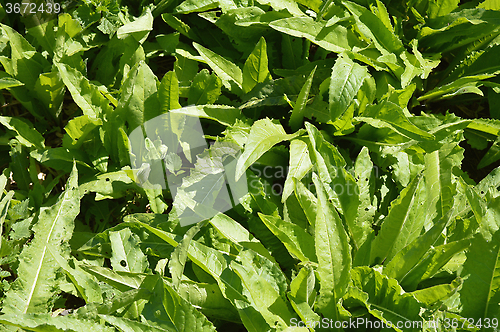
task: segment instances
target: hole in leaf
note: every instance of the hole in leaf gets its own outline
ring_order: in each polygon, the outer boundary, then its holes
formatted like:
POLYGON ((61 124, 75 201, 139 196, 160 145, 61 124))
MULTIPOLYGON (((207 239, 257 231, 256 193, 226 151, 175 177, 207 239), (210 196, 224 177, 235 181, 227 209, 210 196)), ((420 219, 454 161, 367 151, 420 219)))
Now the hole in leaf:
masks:
POLYGON ((111 180, 108 178, 104 179, 108 182, 111 180))
POLYGON ((126 267, 127 265, 126 261, 124 260, 122 260, 121 259, 120 264, 122 267, 126 267))

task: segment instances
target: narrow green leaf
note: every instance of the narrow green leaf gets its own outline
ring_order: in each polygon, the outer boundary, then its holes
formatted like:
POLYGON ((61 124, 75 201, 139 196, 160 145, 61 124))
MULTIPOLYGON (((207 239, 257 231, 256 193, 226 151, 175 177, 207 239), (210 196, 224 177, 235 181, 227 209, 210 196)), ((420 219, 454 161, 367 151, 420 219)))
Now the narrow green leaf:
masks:
POLYGON ((297 131, 302 125, 302 123, 306 106, 308 100, 309 94, 312 84, 313 78, 317 67, 316 65, 309 75, 306 81, 302 87, 293 108, 292 113, 290 117, 289 124, 293 131, 297 131))
POLYGON ((315 322, 320 320, 320 316, 313 311, 311 305, 315 298, 316 293, 314 288, 315 284, 315 276, 314 271, 309 265, 302 268, 290 284, 290 291, 286 294, 292 306, 303 322, 315 322))
POLYGON ((473 239, 470 249, 466 254, 467 258, 460 274, 464 281, 460 294, 461 303, 463 306, 461 313, 464 317, 474 318, 474 320, 497 317, 500 315, 500 308, 498 304, 500 303, 500 231, 497 231, 490 241, 486 241, 480 233, 476 234, 473 239))
POLYGON ((249 56, 246 61, 243 68, 242 86, 244 92, 247 93, 253 89, 258 83, 262 83, 272 79, 268 67, 267 46, 264 37, 261 38, 250 55, 249 56))
POLYGON ((208 49, 195 42, 194 41, 193 45, 207 63, 221 79, 224 86, 231 91, 237 95, 242 88, 243 78, 242 71, 237 65, 208 49))
POLYGON ((58 265, 48 251, 49 246, 65 259, 69 259, 70 251, 68 242, 72 235, 74 224, 74 220, 80 211, 80 198, 78 190, 78 175, 75 163, 64 192, 59 198, 58 202, 49 208, 42 208, 37 222, 33 228, 35 235, 31 243, 23 249, 19 258, 18 277, 6 294, 3 304, 3 312, 10 314, 48 312, 51 308, 51 304, 57 292, 57 285, 59 281, 57 277, 58 265))
POLYGON ((337 305, 340 298, 345 294, 349 280, 349 274, 352 266, 351 251, 347 234, 337 212, 333 206, 329 201, 325 190, 322 183, 317 176, 313 173, 313 180, 316 187, 318 199, 317 215, 315 223, 315 241, 316 255, 318 259, 318 266, 317 271, 320 284, 319 296, 316 302, 317 310, 335 321, 339 320, 337 305))
POLYGON ((176 109, 181 108, 179 101, 179 89, 177 77, 175 71, 170 71, 166 73, 161 81, 158 91, 158 96, 160 104, 161 109, 163 112, 176 109))
POLYGON ((286 18, 274 21, 269 24, 270 27, 276 30, 289 35, 301 38, 305 38, 325 49, 332 52, 340 53, 346 50, 350 50, 355 46, 360 46, 364 44, 354 38, 350 38, 352 33, 343 26, 337 24, 326 28, 326 22, 318 22, 307 16, 298 17, 286 18))
POLYGON ((16 132, 17 133, 16 138, 20 143, 28 147, 32 147, 33 146, 38 149, 44 149, 45 147, 44 141, 45 141, 44 137, 34 128, 32 124, 28 124, 26 120, 19 118, 14 117, 0 116, 0 123, 7 128, 16 132))
POLYGON ((407 234, 402 230, 411 226, 412 220, 409 219, 411 208, 415 201, 415 195, 421 179, 422 175, 418 174, 411 182, 401 193, 398 198, 391 203, 391 207, 387 216, 383 221, 380 231, 373 241, 370 257, 371 264, 380 264, 386 259, 391 260, 406 244, 406 239, 403 234, 407 234))
POLYGON ((366 122, 371 125, 377 128, 390 128, 402 135, 419 141, 426 140, 433 140, 435 136, 415 126, 404 113, 401 107, 389 101, 386 100, 375 105, 369 105, 360 117, 356 117, 355 119, 366 122))
POLYGON ((177 290, 181 282, 186 262, 188 255, 188 251, 190 243, 195 235, 209 222, 205 220, 194 225, 185 233, 183 238, 179 244, 174 250, 171 256, 170 260, 168 264, 170 272, 172 276, 172 284, 173 288, 177 290))
POLYGON ((94 84, 90 83, 88 79, 81 74, 78 70, 74 69, 67 65, 62 63, 55 63, 58 69, 62 79, 72 96, 74 101, 81 109, 85 115, 92 119, 101 118, 106 114, 110 114, 112 110, 108 100, 105 98, 94 84))
POLYGON ((316 262, 317 258, 314 249, 314 238, 299 226, 292 223, 284 221, 278 217, 266 215, 259 213, 260 218, 269 229, 285 246, 292 256, 303 262, 316 262))
POLYGON ((91 320, 81 318, 77 318, 73 316, 62 316, 54 317, 49 314, 31 313, 19 313, 17 314, 9 314, 0 316, 0 323, 21 328, 26 330, 35 331, 89 331, 89 330, 97 332, 111 332, 116 331, 112 328, 91 320))
POLYGON ((284 188, 282 194, 282 202, 285 202, 288 197, 292 194, 294 188, 294 184, 293 179, 294 178, 300 181, 312 168, 313 166, 310 159, 308 146, 305 140, 299 139, 293 139, 290 144, 290 156, 289 167, 287 177, 285 181, 284 188))

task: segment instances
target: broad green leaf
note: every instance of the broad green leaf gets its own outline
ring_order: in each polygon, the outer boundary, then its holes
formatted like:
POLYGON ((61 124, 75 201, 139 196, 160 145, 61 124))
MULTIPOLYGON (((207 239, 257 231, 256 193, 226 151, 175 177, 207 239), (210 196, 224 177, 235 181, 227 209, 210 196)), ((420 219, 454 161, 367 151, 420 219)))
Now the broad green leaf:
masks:
POLYGON ((135 20, 131 22, 125 24, 120 27, 117 31, 117 39, 124 39, 130 35, 141 44, 146 40, 150 32, 153 28, 153 16, 151 12, 150 8, 146 8, 142 15, 135 20))
POLYGON ((130 71, 121 88, 121 94, 118 105, 113 114, 115 118, 119 117, 128 123, 130 131, 161 114, 160 104, 158 99, 157 90, 159 83, 156 76, 145 62, 139 61, 130 71))
POLYGON ((195 0, 185 0, 176 7, 174 8, 173 12, 177 14, 187 14, 195 12, 201 12, 217 8, 219 7, 219 1, 215 0, 201 0, 203 1, 195 0))
POLYGON ((225 126, 228 126, 228 128, 233 128, 237 124, 239 120, 247 122, 245 117, 239 109, 234 107, 222 105, 198 105, 196 106, 189 106, 176 109, 171 111, 171 113, 179 114, 183 114, 195 117, 208 119, 216 121, 225 126))
POLYGON ((50 207, 45 207, 41 209, 38 221, 33 228, 35 235, 31 243, 23 249, 19 258, 18 277, 6 294, 3 304, 3 312, 7 314, 19 314, 48 312, 51 308, 54 298, 57 293, 57 286, 59 282, 57 275, 59 266, 48 250, 49 246, 65 259, 69 258, 70 253, 68 242, 72 235, 74 225, 74 221, 80 210, 80 197, 78 191, 78 175, 75 163, 64 192, 59 198, 58 202, 50 207))
POLYGON ((88 79, 82 75, 82 73, 62 63, 55 63, 58 69, 62 79, 72 96, 74 101, 81 109, 85 115, 92 119, 101 118, 106 114, 110 114, 112 110, 108 100, 105 98, 94 84, 90 83, 88 79))
POLYGON ((319 315, 315 313, 311 307, 311 303, 315 300, 315 277, 314 270, 309 266, 304 266, 295 277, 290 284, 290 291, 286 294, 292 306, 303 322, 315 322, 320 320, 319 315))
POLYGON ((313 167, 309 154, 309 150, 307 144, 304 140, 298 139, 293 139, 290 144, 290 156, 289 167, 287 177, 285 181, 284 188, 282 194, 282 202, 286 201, 287 198, 292 194, 294 186, 293 178, 294 178, 300 181, 313 167))
POLYGON ((109 232, 109 237, 111 245, 112 253, 110 260, 114 271, 118 271, 136 273, 142 273, 148 265, 146 256, 144 255, 139 246, 139 238, 127 228, 118 231, 109 232))
MULTIPOLYGON (((291 320, 294 316, 281 295, 286 288, 286 282, 283 275, 280 276, 281 270, 275 268, 271 262, 249 250, 240 252, 241 265, 234 260, 229 264, 231 268, 238 276, 242 282, 243 288, 242 292, 251 302, 253 309, 258 311, 270 326, 274 326, 278 329, 282 329, 288 326, 291 320)), ((237 307, 242 304, 236 304, 237 307)), ((246 324, 244 325, 250 330, 246 324)))
POLYGON ((464 280, 462 288, 460 292, 460 299, 463 306, 461 313, 464 317, 474 318, 475 320, 488 318, 498 317, 500 313, 499 302, 500 304, 500 231, 497 231, 490 241, 486 241, 480 233, 476 234, 472 240, 471 246, 468 252, 466 253, 467 257, 460 275, 464 280))
POLYGON ((80 266, 75 262, 73 258, 68 261, 68 260, 62 257, 60 253, 51 246, 48 246, 47 249, 55 260, 61 267, 65 272, 68 277, 72 282, 79 293, 86 303, 97 302, 99 303, 103 301, 101 288, 95 280, 91 278, 89 274, 82 270, 80 266), (72 265, 75 266, 73 269, 72 265))
POLYGON ((38 97, 45 107, 54 118, 58 117, 61 111, 64 98, 65 90, 65 86, 61 78, 61 77, 57 71, 53 71, 49 73, 45 73, 41 74, 35 84, 34 90, 36 91, 38 97))
POLYGON ((278 121, 272 121, 267 118, 256 121, 252 126, 245 146, 244 153, 239 157, 236 169, 236 179, 239 179, 243 175, 247 168, 260 158, 263 154, 269 150, 275 145, 283 141, 292 139, 301 134, 301 131, 297 132, 294 134, 287 134, 281 125, 278 121))
POLYGON ((373 105, 368 106, 364 112, 360 116, 355 119, 365 122, 377 128, 390 128, 402 135, 419 141, 426 140, 433 140, 435 136, 415 126, 404 113, 400 106, 388 101, 383 101, 383 102, 373 105))
POLYGON ((242 86, 245 93, 247 93, 253 89, 258 83, 262 83, 272 79, 268 67, 267 45, 263 36, 259 41, 252 52, 247 59, 244 65, 243 70, 242 86))
POLYGON ((351 40, 352 32, 348 30, 342 25, 334 25, 326 28, 326 23, 314 21, 312 18, 305 16, 302 17, 298 17, 286 18, 274 21, 269 24, 270 27, 285 34, 301 38, 305 38, 325 49, 332 52, 340 53, 346 50, 351 50, 353 46, 361 46, 363 43, 353 38, 351 40))
POLYGON ((259 217, 270 230, 285 246, 292 256, 303 262, 309 261, 314 262, 317 260, 314 250, 314 238, 299 226, 290 222, 287 222, 278 217, 265 215, 259 213, 259 217))
POLYGON ((309 75, 306 81, 302 87, 296 101, 291 114, 289 122, 290 127, 295 131, 299 129, 302 125, 305 110, 309 95, 312 84, 313 78, 317 67, 316 65, 309 75))
MULTIPOLYGON (((340 208, 348 226, 350 236, 352 236, 356 227, 357 229, 356 220, 359 203, 359 191, 358 186, 353 176, 345 169, 346 163, 343 157, 335 146, 326 141, 321 132, 310 123, 306 123, 306 127, 311 142, 310 151, 311 160, 328 194, 328 198, 332 200, 336 207, 340 208)), ((358 247, 360 239, 352 237, 355 247, 358 247)), ((356 230, 356 235, 361 234, 356 230)))
POLYGON ((426 306, 430 306, 438 301, 442 301, 448 298, 456 292, 461 283, 459 279, 455 279, 451 284, 442 284, 430 287, 415 291, 411 293, 419 302, 425 304, 426 306))
POLYGON ((82 269, 91 274, 99 280, 104 282, 122 292, 129 291, 133 289, 138 289, 143 281, 147 276, 147 274, 139 273, 135 273, 115 271, 109 268, 89 265, 81 265, 82 269))
POLYGON ((442 0, 440 1, 431 1, 429 2, 429 6, 427 10, 428 18, 432 19, 440 16, 444 16, 448 14, 457 8, 459 3, 459 0, 442 0))
POLYGON ((297 2, 290 0, 257 0, 258 3, 262 5, 269 5, 276 11, 286 10, 291 14, 295 16, 304 16, 304 14, 299 8, 297 4, 297 2))
POLYGON ((78 318, 69 315, 67 316, 60 316, 54 317, 50 314, 36 313, 19 313, 17 314, 8 314, 0 316, 0 323, 21 328, 26 330, 35 331, 87 331, 89 330, 97 332, 111 332, 116 331, 112 328, 88 319, 78 318))
POLYGON ((83 116, 76 117, 70 120, 64 128, 68 136, 63 139, 63 146, 67 148, 72 148, 76 149, 80 148, 87 138, 90 133, 96 128, 103 124, 101 119, 92 119, 85 115, 81 115, 83 116))
MULTIPOLYGON (((173 288, 161 278, 157 276, 151 276, 151 284, 153 294, 150 299, 145 305, 142 314, 147 324, 161 331, 173 331, 177 332, 184 331, 215 331, 213 324, 201 313, 189 303, 177 294, 173 288)), ((141 287, 147 289, 151 286, 147 286, 147 279, 141 287)), ((151 328, 147 328, 147 330, 156 330, 151 328)))
POLYGON ((223 85, 233 93, 238 94, 242 87, 243 79, 243 75, 241 69, 236 65, 228 60, 208 49, 195 42, 194 41, 193 45, 207 63, 222 81, 223 85))
POLYGON ((235 244, 251 249, 261 255, 267 258, 274 263, 278 264, 273 257, 269 252, 267 248, 264 247, 260 241, 251 234, 247 229, 237 222, 224 214, 218 214, 208 222, 220 233, 226 238, 235 244))
POLYGON ((410 212, 413 204, 415 204, 415 195, 421 179, 423 175, 419 174, 411 182, 401 193, 398 198, 391 203, 388 216, 384 218, 380 231, 373 241, 371 250, 370 259, 372 263, 379 264, 386 260, 390 260, 402 249, 406 246, 406 241, 407 229, 412 227, 413 220, 409 220, 410 212))
POLYGON ((167 111, 181 108, 179 101, 179 89, 177 77, 175 71, 168 71, 163 78, 158 89, 158 96, 161 109, 163 112, 167 111))
POLYGON ((403 43, 401 41, 394 33, 392 29, 388 28, 380 18, 362 6, 349 1, 342 1, 342 3, 353 15, 356 21, 357 27, 361 33, 372 41, 380 52, 384 55, 391 54, 399 55, 404 49, 403 43))
POLYGON ((376 208, 372 202, 375 189, 374 181, 379 175, 379 171, 378 167, 374 165, 370 157, 369 152, 367 147, 363 147, 361 151, 358 155, 354 165, 354 169, 359 189, 359 197, 360 203, 358 207, 358 216, 354 228, 352 229, 353 237, 357 239, 357 243, 361 246, 368 236, 372 231, 372 224, 374 216, 376 212, 376 208))
POLYGON ((333 122, 334 121, 344 114, 352 103, 363 83, 365 79, 369 77, 367 69, 354 62, 346 56, 344 56, 337 59, 333 68, 332 71, 329 89, 330 116, 333 122))
POLYGON ((28 147, 34 147, 38 149, 44 149, 45 147, 44 141, 45 141, 44 137, 34 128, 32 124, 28 124, 26 120, 21 120, 21 118, 14 117, 0 116, 0 123, 7 128, 17 133, 16 138, 20 143, 28 147))
POLYGON ((24 85, 25 84, 21 82, 10 76, 4 72, 0 72, 0 89, 5 89, 13 87, 20 86, 24 85))
POLYGON ((320 284, 319 295, 316 304, 317 310, 335 321, 339 320, 337 303, 341 297, 345 294, 349 280, 349 274, 352 266, 351 249, 346 231, 340 218, 337 212, 333 206, 329 201, 323 185, 319 178, 313 173, 313 180, 316 187, 318 198, 317 216, 315 223, 315 243, 316 255, 318 259, 318 266, 317 271, 320 284))
POLYGON ((218 98, 221 94, 222 83, 219 77, 217 77, 214 73, 210 74, 207 69, 202 69, 194 78, 189 90, 188 104, 192 105, 192 104, 196 105, 213 104, 218 98))
POLYGON ((404 330, 394 326, 394 330, 399 332, 416 331, 420 331, 415 323, 419 322, 422 323, 422 319, 419 314, 421 305, 412 294, 405 293, 396 280, 389 278, 370 267, 365 266, 352 269, 351 274, 353 288, 352 286, 344 298, 344 305, 358 303, 364 305, 370 314, 387 324, 390 323, 400 322, 405 326, 404 330))

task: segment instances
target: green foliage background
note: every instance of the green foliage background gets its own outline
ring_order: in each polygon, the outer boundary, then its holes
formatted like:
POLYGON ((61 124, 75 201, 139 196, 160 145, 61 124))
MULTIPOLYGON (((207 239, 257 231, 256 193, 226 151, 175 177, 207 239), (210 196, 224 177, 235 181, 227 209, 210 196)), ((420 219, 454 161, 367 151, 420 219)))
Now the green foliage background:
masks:
MULTIPOLYGON (((500 2, 496 0, 475 1, 443 0, 372 1, 292 0, 172 0, 146 1, 85 0, 63 2, 60 15, 14 13, 5 1, 0 8, 0 221, 0 331, 251 331, 380 330, 380 322, 404 324, 388 328, 398 331, 498 331, 500 316, 500 51, 500 2), (173 204, 171 192, 156 185, 141 187, 134 180, 138 170, 131 168, 128 134, 158 116, 173 111, 201 118, 205 137, 213 142, 207 155, 219 155, 227 142, 242 149, 235 176, 247 175, 250 190, 233 209, 187 228, 179 225, 182 204, 173 204), (356 329, 339 323, 364 320, 356 329), (265 171, 287 169, 284 174, 265 171)), ((197 169, 180 189, 196 179, 210 176, 197 169)), ((151 144, 147 152, 161 156, 160 145, 151 144)))

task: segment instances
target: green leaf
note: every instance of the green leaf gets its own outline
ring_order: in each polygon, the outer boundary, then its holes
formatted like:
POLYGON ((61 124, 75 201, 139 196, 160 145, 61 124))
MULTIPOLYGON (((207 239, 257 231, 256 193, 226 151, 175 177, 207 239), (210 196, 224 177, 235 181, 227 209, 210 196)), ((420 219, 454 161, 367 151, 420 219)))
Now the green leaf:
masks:
POLYGON ((421 306, 412 294, 405 293, 396 280, 389 278, 370 267, 365 266, 352 269, 351 275, 353 288, 352 286, 344 298, 344 305, 354 304, 355 303, 364 305, 370 314, 387 324, 390 323, 401 322, 405 328, 404 330, 394 327, 397 332, 420 331, 416 326, 416 322, 423 323, 419 314, 421 306))
POLYGON ((160 107, 163 112, 176 109, 181 108, 179 101, 179 85, 175 71, 170 71, 166 73, 161 81, 158 91, 158 96, 160 104, 160 107))
POLYGON ((440 1, 429 1, 429 6, 427 10, 427 12, 428 18, 432 19, 440 16, 444 16, 448 14, 457 8, 460 1, 458 0, 442 0, 440 1))
POLYGON ((299 272, 290 284, 290 291, 286 294, 292 306, 303 322, 315 322, 320 320, 320 316, 312 310, 311 305, 315 298, 316 293, 314 288, 315 284, 315 277, 314 270, 309 266, 301 268, 299 272))
POLYGON ((310 159, 308 146, 305 140, 297 139, 293 139, 290 144, 290 158, 288 172, 287 177, 285 181, 284 188, 282 194, 282 202, 286 201, 287 198, 292 194, 294 186, 293 178, 294 178, 300 181, 312 168, 313 166, 310 159))
POLYGON ((25 84, 21 82, 10 76, 4 72, 0 72, 0 89, 5 89, 13 87, 22 86, 25 84))
MULTIPOLYGON (((401 41, 394 33, 392 29, 388 28, 380 18, 362 6, 349 1, 342 1, 342 3, 353 15, 356 21, 357 27, 362 34, 372 41, 378 50, 384 55, 399 55, 404 49, 403 43, 401 41)), ((379 5, 383 8, 383 4, 379 5)))
POLYGON ((246 94, 253 89, 258 83, 262 83, 272 79, 268 67, 267 46, 264 37, 261 38, 250 55, 249 56, 246 61, 243 68, 243 77, 242 84, 243 90, 246 94))
POLYGON ((346 56, 341 56, 336 61, 332 71, 329 89, 330 116, 333 122, 343 115, 352 103, 363 83, 365 79, 370 77, 366 68, 354 62, 346 56))
POLYGON ((266 215, 259 213, 260 218, 269 229, 285 246, 292 256, 303 262, 311 261, 315 263, 317 259, 314 250, 314 238, 299 226, 293 223, 284 221, 278 217, 266 215))
MULTIPOLYGON (((432 90, 421 96, 417 99, 418 101, 439 99, 464 93, 471 92, 470 87, 476 87, 474 84, 478 82, 495 76, 493 75, 475 75, 469 76, 462 77, 452 82, 442 86, 437 87, 432 90)), ((478 90, 472 90, 476 92, 478 90)))
POLYGON ((419 141, 426 140, 433 140, 435 136, 415 126, 405 114, 400 106, 386 100, 385 100, 377 104, 368 106, 361 116, 355 118, 355 119, 366 122, 371 125, 377 128, 390 128, 402 135, 419 141))
POLYGON ((32 124, 28 124, 26 120, 20 118, 14 117, 0 116, 0 123, 7 128, 16 132, 17 133, 16 138, 20 143, 28 147, 34 147, 38 149, 44 149, 45 147, 44 141, 45 141, 44 137, 34 128, 32 124))
POLYGON ((318 259, 318 266, 317 271, 320 284, 319 296, 316 302, 316 306, 320 312, 334 320, 339 320, 337 303, 341 297, 345 294, 349 280, 349 274, 352 266, 351 251, 347 234, 337 212, 333 206, 329 201, 325 190, 322 183, 317 176, 313 173, 313 180, 316 187, 318 198, 317 215, 315 223, 315 243, 316 255, 318 259))
POLYGON ((487 152, 480 161, 477 167, 479 169, 487 166, 499 160, 500 160, 500 135, 493 143, 489 150, 487 152))
POLYGON ((274 21, 269 24, 270 27, 285 34, 301 38, 305 38, 323 48, 332 52, 340 53, 346 50, 350 50, 355 46, 360 46, 364 44, 351 37, 352 33, 343 26, 337 24, 326 28, 326 23, 322 22, 318 22, 307 16, 302 17, 298 17, 286 18, 274 21))
POLYGON ((207 69, 203 69, 194 77, 193 82, 189 90, 188 104, 193 105, 197 105, 212 104, 218 99, 221 94, 222 83, 219 77, 217 77, 214 73, 210 74, 207 69))
POLYGON ((120 27, 117 31, 117 39, 124 39, 130 35, 137 41, 142 44, 147 38, 150 32, 153 28, 153 16, 151 12, 150 8, 146 8, 140 17, 133 21, 125 24, 120 27))
POLYGON ((489 317, 498 317, 500 313, 498 303, 500 303, 500 231, 497 231, 493 236, 492 240, 486 241, 480 233, 476 234, 473 239, 470 249, 466 254, 467 258, 460 274, 464 281, 460 295, 460 300, 463 307, 461 315, 475 319, 475 321, 489 317))
POLYGON ((146 256, 144 255, 139 246, 139 240, 137 236, 131 232, 129 228, 118 231, 109 232, 109 239, 111 244, 112 254, 110 260, 114 271, 119 271, 135 273, 142 273, 148 265, 146 256))
POLYGON ((411 182, 401 193, 397 199, 391 203, 391 207, 387 216, 383 221, 380 231, 372 243, 372 247, 370 257, 371 264, 381 263, 385 260, 391 260, 406 244, 408 231, 412 226, 413 221, 409 219, 411 209, 413 204, 415 204, 415 197, 422 175, 418 174, 411 182))
POLYGON ((236 179, 239 179, 243 175, 247 168, 260 158, 263 154, 269 150, 275 145, 283 141, 293 139, 302 133, 300 131, 294 134, 286 134, 286 133, 281 125, 278 121, 272 121, 267 118, 256 121, 252 126, 245 146, 244 152, 238 160, 236 168, 236 179))
POLYGON ((170 272, 172 276, 172 285, 175 290, 177 290, 181 282, 182 277, 186 262, 188 254, 188 250, 190 243, 195 235, 207 224, 206 220, 192 226, 184 235, 182 240, 179 244, 174 250, 171 256, 170 260, 168 264, 170 272))
POLYGON ((62 316, 54 317, 50 314, 24 313, 25 314, 20 313, 16 314, 9 314, 0 316, 0 323, 21 328, 26 330, 35 331, 80 331, 91 330, 97 332, 111 332, 115 331, 114 329, 98 323, 94 321, 86 319, 78 318, 71 316, 62 316))
POLYGON ((31 243, 23 249, 19 258, 19 266, 17 272, 19 276, 6 294, 3 304, 3 313, 8 314, 19 314, 47 312, 51 309, 52 303, 57 292, 57 286, 59 282, 58 273, 59 267, 48 250, 49 246, 65 259, 69 258, 70 253, 68 242, 71 237, 74 226, 74 221, 80 210, 80 198, 78 190, 78 175, 75 163, 64 192, 59 198, 58 202, 49 208, 42 208, 37 222, 33 228, 35 235, 31 243))
POLYGON ((157 88, 159 84, 158 79, 145 62, 139 61, 130 71, 121 88, 121 94, 118 105, 113 114, 115 118, 119 117, 128 123, 130 131, 143 124, 147 121, 156 117, 162 114, 157 93, 157 88))
POLYGON ((208 49, 195 42, 194 41, 193 45, 202 57, 222 81, 223 85, 233 93, 237 94, 241 91, 243 82, 243 75, 241 69, 237 65, 208 49))
POLYGON ((185 0, 176 7, 174 8, 173 13, 178 14, 187 14, 195 12, 201 12, 213 9, 219 7, 219 1, 215 0, 201 0, 203 1, 195 0, 185 0))
POLYGON ((311 89, 313 78, 317 67, 316 65, 309 75, 306 81, 302 87, 293 108, 292 113, 290 117, 289 124, 293 131, 297 131, 301 126, 303 121, 304 113, 308 99, 310 90, 311 89))
POLYGON ((162 331, 203 331, 215 331, 213 324, 201 313, 188 302, 178 295, 172 287, 160 277, 152 276, 146 279, 141 287, 152 290, 153 294, 149 301, 145 304, 142 315, 148 324, 162 331))
POLYGON ((92 119, 101 118, 106 114, 110 114, 112 110, 108 100, 105 98, 94 84, 90 83, 88 79, 81 74, 78 70, 74 69, 67 65, 62 63, 55 63, 58 69, 62 79, 72 96, 74 101, 81 109, 85 115, 92 119))

